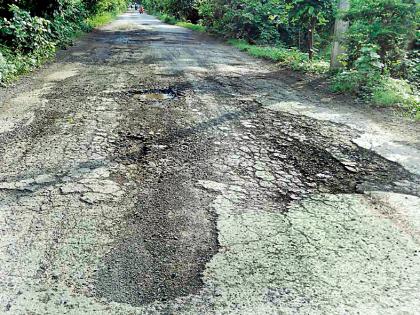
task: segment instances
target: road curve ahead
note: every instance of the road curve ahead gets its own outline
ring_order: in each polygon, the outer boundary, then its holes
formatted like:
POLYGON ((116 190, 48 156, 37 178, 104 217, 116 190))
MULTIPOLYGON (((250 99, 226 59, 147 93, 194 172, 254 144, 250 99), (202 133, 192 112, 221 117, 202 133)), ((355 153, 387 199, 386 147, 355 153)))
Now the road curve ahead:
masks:
POLYGON ((419 140, 413 132, 392 133, 366 116, 323 101, 297 84, 288 84, 274 65, 254 59, 210 37, 175 26, 166 25, 147 15, 126 13, 107 26, 94 31, 68 50, 60 52, 56 61, 10 87, 0 91, 0 314, 382 314, 413 314, 420 309, 419 218, 419 140))

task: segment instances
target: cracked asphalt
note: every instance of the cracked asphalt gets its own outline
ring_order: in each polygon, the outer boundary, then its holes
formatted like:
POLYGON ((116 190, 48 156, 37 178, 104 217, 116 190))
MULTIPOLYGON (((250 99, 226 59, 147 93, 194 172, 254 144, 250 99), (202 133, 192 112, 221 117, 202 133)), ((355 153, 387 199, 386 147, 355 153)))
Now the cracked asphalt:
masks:
POLYGON ((288 82, 272 64, 252 58, 209 36, 161 23, 151 16, 126 13, 110 24, 87 35, 74 46, 59 53, 57 60, 0 92, 0 314, 417 314, 420 307, 420 165, 419 126, 405 122, 391 122, 311 92, 298 82, 288 82))

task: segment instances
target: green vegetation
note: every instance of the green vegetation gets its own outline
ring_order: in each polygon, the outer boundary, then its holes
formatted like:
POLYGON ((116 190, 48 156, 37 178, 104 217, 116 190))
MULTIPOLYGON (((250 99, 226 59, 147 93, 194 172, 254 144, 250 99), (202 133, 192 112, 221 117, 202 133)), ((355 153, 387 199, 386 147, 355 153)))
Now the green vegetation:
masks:
POLYGON ((394 106, 396 105, 403 109, 408 113, 413 115, 416 119, 420 120, 419 99, 418 94, 414 93, 413 89, 407 81, 386 77, 378 84, 372 88, 372 92, 371 99, 374 104, 382 106, 394 106))
POLYGON ((393 0, 352 0, 350 10, 346 13, 346 18, 351 23, 346 35, 347 56, 343 61, 346 69, 335 76, 333 80, 332 89, 341 92, 349 92, 359 95, 374 104, 381 106, 396 106, 407 110, 415 116, 420 119, 420 107, 417 86, 419 78, 418 40, 415 33, 419 20, 419 11, 413 1, 393 0))
POLYGON ((241 50, 246 52, 253 56, 277 62, 281 65, 293 70, 318 73, 326 73, 329 69, 329 64, 323 60, 319 59, 315 60, 310 60, 308 55, 295 48, 290 48, 279 46, 272 46, 250 45, 247 41, 243 40, 232 39, 227 42, 241 50))
POLYGON ((179 20, 176 24, 176 25, 190 29, 194 31, 202 32, 206 32, 206 28, 203 26, 198 24, 194 24, 190 22, 180 21, 179 20))
MULTIPOLYGON (((253 56, 273 61, 284 67, 300 71, 324 74, 328 72, 331 77, 331 90, 337 93, 350 93, 378 106, 394 106, 407 109, 416 116, 420 116, 418 93, 420 78, 420 9, 415 0, 263 0, 142 0, 143 5, 165 22, 202 32, 208 31, 230 39, 229 43, 253 56), (329 61, 332 44, 334 24, 337 19, 347 22, 349 26, 340 37, 345 53, 340 55, 340 68, 329 71, 329 61), (349 9, 344 11, 337 10, 339 4, 347 3, 349 9)), ((0 4, 0 47, 0 82, 6 82, 42 63, 53 56, 56 49, 71 45, 74 36, 111 21, 116 14, 127 7, 128 0, 49 0, 45 1, 27 0, 2 0, 0 4)))
POLYGON ((317 73, 327 73, 329 69, 330 50, 333 39, 333 28, 335 20, 339 18, 349 23, 342 45, 347 52, 339 58, 342 65, 340 69, 328 72, 331 77, 331 90, 337 93, 348 93, 363 98, 368 102, 380 106, 392 106, 405 109, 416 117, 420 117, 420 109, 418 93, 420 78, 420 44, 419 40, 420 10, 415 0, 348 0, 350 9, 344 12, 338 10, 338 0, 317 1, 313 0, 182 0, 144 0, 143 2, 149 11, 157 13, 163 21, 194 29, 193 24, 199 32, 206 30, 230 39, 229 43, 253 56, 273 61, 293 70, 317 73))
POLYGON ((164 13, 162 13, 156 12, 156 17, 157 17, 164 22, 168 24, 175 25, 179 22, 174 16, 164 13))
POLYGON ((89 28, 93 29, 93 28, 104 25, 112 21, 117 16, 117 12, 101 12, 103 13, 98 13, 94 15, 87 18, 86 23, 87 24, 89 28))
POLYGON ((120 11, 126 9, 128 0, 52 0, 39 2, 33 0, 19 1, 17 7, 15 0, 0 1, 0 13, 3 18, 0 22, 0 83, 4 84, 40 65, 54 56, 57 49, 71 45, 74 38, 84 32, 88 31, 97 26, 107 23, 115 17, 120 11))
POLYGON ((164 22, 168 24, 175 25, 187 28, 192 30, 194 31, 203 32, 207 31, 205 27, 199 24, 195 24, 190 22, 184 21, 178 19, 173 16, 163 13, 155 13, 156 17, 157 17, 164 22))

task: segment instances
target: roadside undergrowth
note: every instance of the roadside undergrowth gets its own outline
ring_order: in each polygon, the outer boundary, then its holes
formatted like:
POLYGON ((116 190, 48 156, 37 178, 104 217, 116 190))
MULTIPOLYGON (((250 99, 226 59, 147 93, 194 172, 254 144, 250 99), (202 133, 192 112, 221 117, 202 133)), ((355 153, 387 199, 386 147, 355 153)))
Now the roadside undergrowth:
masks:
POLYGON ((329 63, 319 58, 316 58, 310 61, 307 54, 302 52, 295 48, 290 48, 279 46, 275 46, 253 45, 244 40, 231 39, 227 42, 242 51, 246 52, 250 55, 255 57, 273 61, 284 67, 289 68, 292 70, 306 72, 322 74, 329 72, 329 63))
POLYGON ((165 23, 172 25, 175 25, 193 30, 194 31, 202 32, 206 32, 207 31, 206 27, 203 26, 199 24, 195 24, 187 21, 183 21, 178 19, 173 16, 163 13, 153 13, 157 18, 165 23))
POLYGON ((111 22, 126 6, 115 7, 110 11, 104 11, 98 10, 94 13, 90 13, 82 7, 75 6, 69 6, 61 11, 56 11, 51 18, 44 18, 36 16, 32 16, 31 13, 14 5, 10 5, 10 11, 11 17, 0 20, 0 85, 5 86, 18 78, 22 75, 30 72, 55 57, 56 53, 59 49, 64 49, 72 45, 75 39, 97 27, 111 22))
POLYGON ((115 19, 118 15, 119 12, 103 12, 94 15, 86 19, 86 23, 90 29, 92 29, 109 23, 115 19))

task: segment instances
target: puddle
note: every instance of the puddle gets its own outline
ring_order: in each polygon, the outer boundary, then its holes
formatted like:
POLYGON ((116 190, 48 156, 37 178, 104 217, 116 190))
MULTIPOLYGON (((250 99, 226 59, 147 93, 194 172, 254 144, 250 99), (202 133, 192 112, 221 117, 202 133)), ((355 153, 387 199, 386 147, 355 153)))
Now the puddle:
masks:
POLYGON ((136 97, 139 99, 150 100, 163 100, 172 99, 173 97, 172 95, 168 94, 150 93, 146 93, 148 94, 142 94, 136 97))

